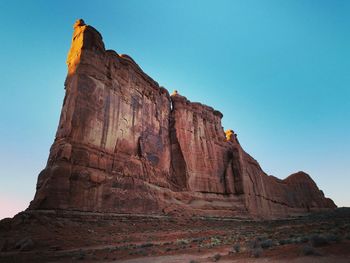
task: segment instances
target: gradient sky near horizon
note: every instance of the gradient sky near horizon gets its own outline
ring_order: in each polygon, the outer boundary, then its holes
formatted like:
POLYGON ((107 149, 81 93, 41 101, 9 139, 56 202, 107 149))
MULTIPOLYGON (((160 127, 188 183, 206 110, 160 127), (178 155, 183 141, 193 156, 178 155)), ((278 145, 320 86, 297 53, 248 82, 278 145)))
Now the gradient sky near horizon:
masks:
POLYGON ((34 195, 37 176, 45 166, 50 147, 54 139, 64 95, 64 81, 66 74, 66 56, 71 42, 72 26, 76 19, 83 18, 87 24, 94 26, 103 36, 106 48, 130 55, 148 74, 171 92, 175 89, 191 100, 202 102, 223 112, 223 128, 235 130, 244 149, 258 161, 266 173, 282 178, 300 170, 309 173, 326 195, 334 200, 338 206, 350 206, 350 1, 343 0, 286 0, 196 1, 192 0, 170 1, 0 1, 0 69, 1 75, 0 102, 0 219, 11 216, 27 207, 34 195))

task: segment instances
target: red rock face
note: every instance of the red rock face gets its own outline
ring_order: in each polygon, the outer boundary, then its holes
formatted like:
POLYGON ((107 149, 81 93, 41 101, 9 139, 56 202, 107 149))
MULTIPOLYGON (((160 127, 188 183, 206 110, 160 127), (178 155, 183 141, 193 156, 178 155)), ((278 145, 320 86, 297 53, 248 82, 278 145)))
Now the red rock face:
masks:
POLYGON ((222 114, 205 105, 189 102, 185 97, 178 95, 172 95, 173 110, 171 115, 172 125, 172 138, 176 139, 172 141, 173 155, 177 155, 178 150, 184 159, 180 162, 177 160, 173 160, 173 167, 177 175, 186 179, 186 189, 190 191, 224 194, 226 193, 225 184, 225 170, 228 160, 228 147, 225 141, 225 135, 221 126, 221 122, 222 114))
POLYGON ((120 55, 113 51, 105 49, 101 35, 92 27, 86 25, 81 19, 75 23, 72 45, 68 55, 68 75, 65 83, 66 93, 55 141, 51 148, 47 166, 39 175, 36 194, 29 209, 61 209, 123 213, 190 214, 196 215, 258 217, 281 217, 326 209, 335 208, 334 202, 326 198, 309 176, 301 172, 282 180, 266 175, 255 160, 243 151, 234 133, 230 130, 225 134, 221 125, 222 114, 210 107, 189 101, 179 94, 169 95, 168 91, 144 73, 136 63, 127 55, 120 55))

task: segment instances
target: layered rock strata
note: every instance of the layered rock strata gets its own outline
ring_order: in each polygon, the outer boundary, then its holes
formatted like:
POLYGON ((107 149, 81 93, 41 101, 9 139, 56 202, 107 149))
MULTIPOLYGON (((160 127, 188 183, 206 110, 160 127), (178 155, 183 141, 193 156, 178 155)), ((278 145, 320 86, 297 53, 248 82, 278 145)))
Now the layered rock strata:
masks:
POLYGON ((28 209, 56 209, 121 213, 193 215, 257 217, 266 218, 281 217, 334 208, 334 203, 323 195, 311 178, 303 172, 296 173, 283 180, 265 174, 255 160, 243 151, 232 129, 224 133, 221 123, 222 114, 209 106, 191 102, 177 93, 170 96, 167 90, 143 72, 131 57, 105 49, 101 34, 92 27, 85 24, 83 20, 75 22, 73 38, 67 61, 68 73, 65 83, 66 94, 64 100, 58 129, 50 153, 46 168, 39 174, 36 195, 28 209))

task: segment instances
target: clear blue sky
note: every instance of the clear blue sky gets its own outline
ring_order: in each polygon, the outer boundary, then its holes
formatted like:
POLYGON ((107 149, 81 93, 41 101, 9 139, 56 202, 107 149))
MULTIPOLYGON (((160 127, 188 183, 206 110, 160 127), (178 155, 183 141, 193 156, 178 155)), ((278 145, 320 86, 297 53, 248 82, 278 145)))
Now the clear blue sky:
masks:
POLYGON ((170 91, 175 89, 193 101, 199 101, 214 107, 224 113, 223 124, 225 129, 231 128, 237 132, 241 143, 245 150, 257 159, 267 173, 283 178, 296 171, 303 170, 311 175, 321 189, 340 206, 350 206, 350 1, 268 0, 214 1, 41 1, 0 1, 0 70, 1 74, 0 105, 0 219, 26 208, 34 195, 37 175, 44 168, 57 126, 64 93, 64 81, 66 74, 66 55, 70 46, 73 22, 78 18, 82 18, 101 32, 107 48, 131 55, 147 73, 170 91))

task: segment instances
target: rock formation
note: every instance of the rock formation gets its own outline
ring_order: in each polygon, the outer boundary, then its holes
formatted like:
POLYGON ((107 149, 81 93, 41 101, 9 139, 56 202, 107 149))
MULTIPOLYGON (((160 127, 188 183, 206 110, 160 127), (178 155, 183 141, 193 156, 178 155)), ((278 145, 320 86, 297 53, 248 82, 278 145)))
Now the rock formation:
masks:
POLYGON ((92 27, 85 24, 83 20, 75 22, 73 38, 67 61, 68 73, 65 83, 66 94, 64 100, 59 125, 46 167, 40 174, 38 178, 36 194, 28 209, 55 209, 126 213, 222 216, 234 216, 264 218, 282 217, 327 209, 335 208, 333 201, 325 197, 310 177, 301 171, 283 180, 265 174, 257 162, 243 150, 233 131, 224 132, 221 123, 222 114, 209 106, 191 102, 176 92, 170 96, 168 91, 143 72, 131 57, 118 54, 114 51, 105 49, 101 34, 92 27))

